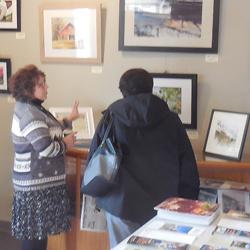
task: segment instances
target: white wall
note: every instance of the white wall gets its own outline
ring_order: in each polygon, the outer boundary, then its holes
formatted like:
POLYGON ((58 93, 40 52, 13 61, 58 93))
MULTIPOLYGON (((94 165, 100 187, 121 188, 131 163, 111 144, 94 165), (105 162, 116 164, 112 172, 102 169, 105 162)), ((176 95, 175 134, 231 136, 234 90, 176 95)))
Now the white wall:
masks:
MULTIPOLYGON (((104 58, 102 66, 104 71, 100 74, 92 74, 90 65, 59 63, 40 63, 39 10, 39 4, 51 2, 47 0, 23 0, 22 5, 22 31, 26 36, 25 40, 17 40, 15 32, 0 32, 0 57, 11 58, 13 72, 26 64, 33 63, 47 73, 47 81, 49 85, 49 95, 45 106, 70 106, 76 98, 80 101, 81 106, 93 106, 96 124, 100 117, 100 113, 107 105, 121 96, 118 89, 119 78, 124 71, 133 67, 142 67, 151 72, 188 73, 197 73, 199 78, 198 87, 198 137, 191 142, 197 151, 202 151, 211 111, 214 108, 238 111, 250 112, 250 86, 249 82, 250 76, 250 34, 249 29, 250 17, 249 13, 250 5, 250 0, 221 0, 219 46, 219 62, 214 64, 205 62, 205 54, 182 53, 126 52, 118 51, 118 34, 119 0, 101 0, 102 5, 103 51, 104 58)), ((12 186, 11 178, 13 154, 10 139, 10 129, 13 104, 8 102, 8 96, 0 94, 0 112, 1 116, 0 145, 0 220, 9 220, 11 211, 12 186)), ((249 153, 250 145, 248 136, 245 147, 244 153, 249 153)), ((53 2, 72 2, 69 0, 53 0, 53 2)))

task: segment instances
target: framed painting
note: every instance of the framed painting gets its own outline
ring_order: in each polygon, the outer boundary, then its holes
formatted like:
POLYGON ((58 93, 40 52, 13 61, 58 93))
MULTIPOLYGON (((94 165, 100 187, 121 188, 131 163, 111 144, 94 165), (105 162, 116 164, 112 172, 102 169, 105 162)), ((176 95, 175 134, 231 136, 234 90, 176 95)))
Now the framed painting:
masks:
POLYGON ((233 211, 244 212, 249 213, 249 206, 250 202, 249 197, 249 192, 245 192, 244 190, 235 190, 231 189, 227 190, 223 189, 219 189, 218 192, 218 202, 223 213, 228 213, 229 211, 233 211))
POLYGON ((197 129, 197 74, 178 74, 156 73, 152 73, 154 85, 153 86, 153 94, 157 95, 167 103, 171 111, 176 112, 179 116, 186 129, 197 129))
POLYGON ((1 0, 0 3, 0 31, 20 31, 21 29, 21 0, 1 0))
POLYGON ((53 4, 41 6, 40 11, 41 41, 41 62, 68 62, 92 64, 101 64, 101 8, 100 4, 88 3, 90 4, 80 3, 70 3, 66 4, 53 4))
POLYGON ((8 84, 8 78, 10 77, 11 73, 11 60, 9 59, 4 58, 0 58, 0 93, 9 93, 8 84))
POLYGON ((213 109, 211 116, 208 130, 203 151, 206 154, 215 157, 232 160, 240 160, 241 158, 245 140, 249 121, 249 113, 244 113, 236 112, 221 110, 213 109))
MULTIPOLYGON (((93 112, 91 107, 79 107, 78 109, 80 114, 79 118, 72 122, 72 131, 77 132, 76 136, 76 140, 79 140, 92 139, 93 136, 95 131, 94 125, 93 112)), ((59 120, 61 120, 69 115, 72 109, 73 108, 67 107, 52 107, 48 110, 59 120)), ((65 131, 66 133, 69 131, 65 131)))
POLYGON ((179 52, 208 53, 218 53, 218 47, 219 14, 220 4, 220 0, 156 0, 120 0, 119 13, 119 50, 142 51, 156 51, 179 52))

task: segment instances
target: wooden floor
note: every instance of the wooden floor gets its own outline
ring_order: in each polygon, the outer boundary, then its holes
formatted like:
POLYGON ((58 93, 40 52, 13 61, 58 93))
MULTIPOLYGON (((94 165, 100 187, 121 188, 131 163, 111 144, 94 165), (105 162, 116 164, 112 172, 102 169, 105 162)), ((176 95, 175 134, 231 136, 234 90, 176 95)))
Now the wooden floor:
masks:
POLYGON ((72 228, 71 232, 54 236, 49 237, 48 248, 48 250, 108 250, 109 246, 108 237, 106 233, 96 233, 84 231, 80 231, 80 220, 78 219, 73 219, 72 222, 72 228))
POLYGON ((17 240, 13 237, 12 236, 10 230, 10 222, 4 221, 0 221, 0 249, 3 250, 21 250, 21 241, 17 240))
MULTIPOLYGON (((72 230, 69 232, 54 236, 49 236, 48 246, 47 250, 108 250, 109 246, 107 237, 107 233, 95 233, 83 231, 78 230, 79 223, 74 218, 72 221, 72 230)), ((0 221, 0 250, 21 250, 21 241, 17 240, 11 236, 10 227, 10 222, 4 222, 0 221)))

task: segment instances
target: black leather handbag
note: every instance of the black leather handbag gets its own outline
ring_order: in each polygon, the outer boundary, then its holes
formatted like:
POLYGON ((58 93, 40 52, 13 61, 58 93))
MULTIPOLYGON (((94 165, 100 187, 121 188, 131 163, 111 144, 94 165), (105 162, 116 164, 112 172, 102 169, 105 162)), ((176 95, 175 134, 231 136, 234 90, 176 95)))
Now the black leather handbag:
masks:
POLYGON ((109 122, 102 141, 101 143, 93 154, 87 165, 85 170, 81 187, 81 191, 85 194, 95 197, 102 196, 104 195, 114 187, 117 182, 117 175, 119 170, 121 159, 121 152, 119 148, 113 143, 111 139, 114 136, 109 136, 112 126, 113 122, 113 118, 111 116, 109 122))

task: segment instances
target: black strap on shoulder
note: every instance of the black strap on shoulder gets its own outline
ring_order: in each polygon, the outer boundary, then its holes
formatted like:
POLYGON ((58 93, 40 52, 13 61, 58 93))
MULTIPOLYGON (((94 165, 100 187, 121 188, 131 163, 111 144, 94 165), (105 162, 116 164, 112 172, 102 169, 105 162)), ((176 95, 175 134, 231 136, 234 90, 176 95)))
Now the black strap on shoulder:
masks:
POLYGON ((110 119, 106 130, 104 134, 104 136, 101 143, 102 144, 105 142, 108 136, 112 126, 113 121, 113 117, 111 116, 110 115, 110 119))

